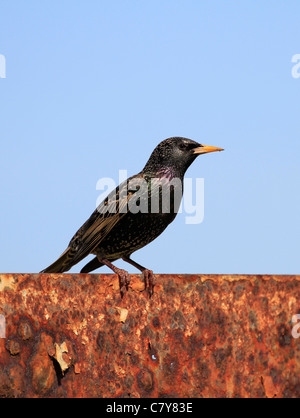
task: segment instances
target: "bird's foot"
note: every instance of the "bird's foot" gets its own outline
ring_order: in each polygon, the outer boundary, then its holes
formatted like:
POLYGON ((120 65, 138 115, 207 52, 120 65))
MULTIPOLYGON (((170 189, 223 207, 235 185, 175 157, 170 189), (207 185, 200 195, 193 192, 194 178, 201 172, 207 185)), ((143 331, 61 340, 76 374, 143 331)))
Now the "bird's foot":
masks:
POLYGON ((147 290, 149 295, 149 297, 150 299, 154 292, 155 278, 155 277, 152 270, 145 269, 142 274, 143 274, 144 281, 145 285, 145 290, 147 290))
POLYGON ((130 280, 129 275, 127 271, 122 269, 118 269, 117 273, 119 278, 119 283, 120 289, 121 297, 122 299, 126 291, 128 291, 128 287, 130 283, 130 280))

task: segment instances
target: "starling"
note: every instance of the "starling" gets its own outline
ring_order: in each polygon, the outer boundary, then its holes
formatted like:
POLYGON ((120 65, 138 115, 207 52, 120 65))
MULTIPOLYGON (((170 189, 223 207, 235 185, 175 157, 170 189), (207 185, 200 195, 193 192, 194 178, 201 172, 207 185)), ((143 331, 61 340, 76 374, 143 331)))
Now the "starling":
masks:
POLYGON ((137 263, 130 258, 132 253, 148 244, 160 235, 174 219, 178 211, 183 191, 183 180, 185 172, 198 155, 216 151, 222 151, 222 148, 203 145, 189 139, 181 137, 172 137, 161 142, 154 150, 142 171, 136 175, 129 178, 123 182, 103 200, 90 217, 81 227, 72 238, 67 248, 55 262, 40 273, 61 273, 67 271, 90 254, 95 254, 94 258, 82 268, 81 273, 87 273, 105 265, 119 276, 120 290, 122 298, 129 284, 129 276, 127 271, 115 267, 112 262, 121 258, 141 271, 150 296, 153 294, 154 280, 153 272, 137 263))

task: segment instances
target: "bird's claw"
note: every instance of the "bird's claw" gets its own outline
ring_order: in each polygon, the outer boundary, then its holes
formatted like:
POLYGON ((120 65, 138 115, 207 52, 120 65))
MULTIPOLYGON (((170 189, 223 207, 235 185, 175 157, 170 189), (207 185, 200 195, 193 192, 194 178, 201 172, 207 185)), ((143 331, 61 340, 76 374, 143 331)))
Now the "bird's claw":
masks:
POLYGON ((147 290, 149 295, 149 297, 150 299, 154 292, 155 281, 155 277, 152 270, 145 269, 143 272, 143 276, 145 285, 145 290, 147 290))
POLYGON ((129 283, 130 285, 130 280, 128 272, 125 270, 118 269, 119 284, 120 288, 121 297, 122 299, 125 293, 125 290, 128 291, 129 283))

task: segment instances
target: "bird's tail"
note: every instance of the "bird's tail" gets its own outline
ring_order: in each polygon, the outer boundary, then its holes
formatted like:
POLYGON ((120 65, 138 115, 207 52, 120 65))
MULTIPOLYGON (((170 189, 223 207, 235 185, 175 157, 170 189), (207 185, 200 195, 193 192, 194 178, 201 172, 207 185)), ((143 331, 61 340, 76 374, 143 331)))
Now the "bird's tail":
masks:
POLYGON ((95 257, 81 269, 80 273, 88 273, 104 265, 100 262, 97 257, 95 257))
POLYGON ((74 255, 74 250, 73 252, 69 246, 55 262, 40 272, 41 273, 61 273, 67 271, 73 266, 73 262, 72 262, 74 255))

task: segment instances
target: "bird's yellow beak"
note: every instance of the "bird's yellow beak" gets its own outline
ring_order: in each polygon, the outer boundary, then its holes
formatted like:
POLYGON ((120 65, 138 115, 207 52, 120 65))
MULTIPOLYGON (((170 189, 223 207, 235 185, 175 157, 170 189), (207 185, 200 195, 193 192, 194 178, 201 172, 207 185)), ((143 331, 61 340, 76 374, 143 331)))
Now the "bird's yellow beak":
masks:
POLYGON ((212 146, 205 145, 201 145, 203 146, 198 147, 193 150, 195 154, 201 154, 213 152, 218 151, 223 151, 224 149, 212 146))

